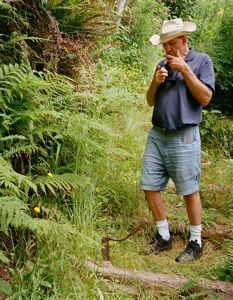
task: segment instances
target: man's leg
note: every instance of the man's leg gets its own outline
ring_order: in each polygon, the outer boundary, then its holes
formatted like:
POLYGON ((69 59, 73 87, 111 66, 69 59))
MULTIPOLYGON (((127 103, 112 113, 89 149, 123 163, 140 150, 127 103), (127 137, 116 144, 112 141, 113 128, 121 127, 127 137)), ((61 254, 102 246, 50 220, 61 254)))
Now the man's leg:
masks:
POLYGON ((202 208, 200 196, 198 191, 196 192, 195 192, 190 195, 183 196, 186 203, 186 207, 189 220, 191 225, 196 226, 196 225, 200 225, 201 223, 202 208))
POLYGON ((200 196, 198 191, 186 196, 184 196, 184 198, 186 203, 186 207, 188 216, 190 223, 190 241, 195 241, 195 239, 200 246, 201 246, 202 242, 201 241, 201 221, 202 209, 200 196))
POLYGON ((163 251, 171 249, 172 245, 172 239, 170 235, 167 219, 166 218, 164 204, 161 193, 160 191, 146 191, 145 189, 145 196, 154 219, 157 231, 155 238, 151 244, 151 248, 152 247, 151 251, 156 253, 157 252, 163 251))
POLYGON ((157 221, 161 221, 166 219, 165 212, 164 203, 160 191, 146 191, 145 189, 145 196, 148 203, 148 205, 151 211, 155 222, 157 221))

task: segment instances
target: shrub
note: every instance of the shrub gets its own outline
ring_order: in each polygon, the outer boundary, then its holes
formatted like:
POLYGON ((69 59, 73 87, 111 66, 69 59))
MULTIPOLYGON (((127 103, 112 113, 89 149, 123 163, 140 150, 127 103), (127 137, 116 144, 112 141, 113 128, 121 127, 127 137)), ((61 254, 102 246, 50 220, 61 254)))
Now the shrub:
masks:
POLYGON ((228 156, 233 154, 233 132, 232 121, 228 118, 223 115, 220 111, 216 110, 206 111, 208 110, 203 110, 203 119, 200 126, 200 131, 202 139, 202 143, 204 147, 206 147, 220 150, 224 155, 228 156))

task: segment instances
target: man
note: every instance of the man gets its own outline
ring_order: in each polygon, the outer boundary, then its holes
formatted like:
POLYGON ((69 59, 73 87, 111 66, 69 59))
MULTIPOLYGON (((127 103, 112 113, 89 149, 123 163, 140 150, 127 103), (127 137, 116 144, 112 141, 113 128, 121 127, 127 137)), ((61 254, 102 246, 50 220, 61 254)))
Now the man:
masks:
POLYGON ((149 134, 142 165, 141 187, 144 191, 146 199, 156 224, 157 232, 154 240, 151 244, 152 249, 155 253, 171 249, 172 245, 172 238, 170 234, 161 191, 165 190, 170 177, 175 184, 177 195, 183 195, 186 204, 187 212, 190 223, 190 239, 186 249, 179 254, 175 261, 193 261, 202 255, 204 245, 201 239, 201 218, 202 210, 199 192, 200 166, 200 157, 201 151, 199 130, 198 125, 201 120, 201 113, 202 107, 208 105, 214 91, 214 72, 211 60, 207 54, 195 52, 193 48, 189 48, 187 41, 187 35, 196 30, 196 24, 192 22, 183 22, 180 18, 163 22, 160 35, 154 35, 150 40, 154 46, 162 44, 166 57, 158 64, 146 96, 149 106, 154 106, 152 119, 153 127, 149 134))

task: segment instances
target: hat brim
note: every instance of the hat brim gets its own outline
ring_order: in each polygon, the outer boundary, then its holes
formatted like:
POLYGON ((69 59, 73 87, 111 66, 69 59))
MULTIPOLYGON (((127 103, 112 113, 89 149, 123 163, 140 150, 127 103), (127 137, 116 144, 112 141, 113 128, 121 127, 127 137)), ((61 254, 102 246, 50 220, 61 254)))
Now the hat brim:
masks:
POLYGON ((183 22, 184 25, 182 29, 178 31, 165 34, 158 35, 154 35, 150 38, 150 42, 154 45, 157 45, 162 44, 169 41, 169 40, 173 40, 172 39, 183 35, 187 35, 195 31, 196 29, 196 24, 192 22, 183 22))

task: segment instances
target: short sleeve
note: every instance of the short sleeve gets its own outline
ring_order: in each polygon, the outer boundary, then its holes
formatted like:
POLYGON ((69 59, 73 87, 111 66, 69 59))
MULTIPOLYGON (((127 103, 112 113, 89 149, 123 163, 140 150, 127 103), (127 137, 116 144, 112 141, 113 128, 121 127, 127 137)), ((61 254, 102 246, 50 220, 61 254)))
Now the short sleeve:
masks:
POLYGON ((207 86, 214 92, 215 90, 215 80, 213 64, 211 58, 206 54, 205 54, 202 61, 201 67, 200 67, 198 76, 200 81, 201 81, 207 86))

